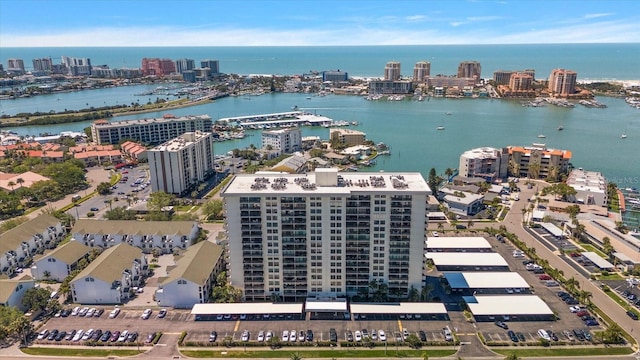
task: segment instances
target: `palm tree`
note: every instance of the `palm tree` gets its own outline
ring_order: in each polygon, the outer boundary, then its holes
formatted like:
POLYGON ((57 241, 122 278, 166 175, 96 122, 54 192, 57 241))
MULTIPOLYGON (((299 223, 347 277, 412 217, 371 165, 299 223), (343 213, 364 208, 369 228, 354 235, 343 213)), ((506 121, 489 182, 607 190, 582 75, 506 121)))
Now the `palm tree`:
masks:
POLYGON ((22 187, 22 185, 25 181, 21 178, 17 178, 16 181, 17 184, 21 186, 19 187, 22 187))
POLYGON ((14 191, 14 187, 16 184, 12 181, 10 181, 6 184, 11 187, 12 192, 14 191))
POLYGON ((440 231, 444 230, 444 224, 441 222, 439 222, 438 225, 438 230, 440 230, 440 231))
POLYGON ((290 357, 290 360, 302 360, 302 358, 298 352, 294 352, 296 353, 292 353, 290 357))
POLYGON ((584 304, 588 305, 591 304, 591 299, 593 296, 594 295, 590 292, 585 290, 580 290, 577 295, 579 301, 584 304))
POLYGON ((539 177, 540 170, 541 166, 540 163, 531 163, 530 165, 529 163, 528 174, 529 178, 536 179, 539 177))
POLYGON ((18 335, 21 339, 23 344, 26 344, 28 335, 34 330, 33 325, 29 319, 25 316, 20 316, 15 319, 9 326, 11 333, 18 335))
POLYGON ((43 279, 44 277, 45 281, 48 281, 51 277, 51 272, 49 271, 44 271, 43 274, 43 279))
POLYGON ((572 292, 575 290, 580 288, 580 284, 578 280, 573 277, 571 277, 565 281, 565 285, 567 289, 571 292, 572 292))

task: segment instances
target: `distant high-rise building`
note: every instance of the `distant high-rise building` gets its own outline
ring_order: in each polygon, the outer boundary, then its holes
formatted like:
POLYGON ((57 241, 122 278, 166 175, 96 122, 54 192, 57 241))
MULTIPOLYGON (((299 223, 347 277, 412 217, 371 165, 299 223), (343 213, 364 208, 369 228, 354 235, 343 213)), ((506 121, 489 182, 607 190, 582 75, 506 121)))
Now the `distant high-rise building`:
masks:
POLYGON ((493 77, 494 82, 498 85, 510 85, 511 75, 518 73, 530 75, 533 81, 535 78, 535 69, 526 69, 521 71, 505 70, 499 70, 494 72, 493 77))
POLYGON ((462 78, 475 78, 476 81, 481 79, 481 66, 479 62, 475 61, 464 61, 459 64, 458 68, 457 77, 462 78))
POLYGON ((78 58, 74 57, 62 56, 61 59, 62 64, 66 66, 69 75, 80 76, 91 75, 91 60, 88 58, 78 58))
POLYGON ((533 77, 529 74, 521 72, 518 72, 511 75, 509 83, 509 86, 512 91, 522 91, 531 90, 533 83, 533 77))
POLYGON ((424 61, 420 61, 415 64, 413 74, 413 81, 416 82, 424 82, 430 75, 430 62, 424 61))
POLYGON ((550 73, 548 88, 551 93, 558 95, 570 95, 575 93, 577 77, 577 73, 575 71, 562 69, 555 69, 550 73))
POLYGON ((297 128, 292 129, 283 129, 263 131, 262 134, 262 148, 270 147, 278 152, 278 156, 283 153, 292 153, 301 150, 301 130, 297 128))
POLYGON ((322 74, 322 81, 339 82, 349 81, 348 80, 348 73, 343 71, 337 70, 333 71, 323 71, 322 74))
POLYGON ((459 175, 466 178, 479 177, 484 178, 487 182, 492 182, 497 179, 505 178, 507 176, 509 155, 508 151, 489 147, 483 147, 466 151, 460 156, 459 163, 459 175))
POLYGON ((142 58, 142 68, 143 76, 166 76, 176 72, 176 66, 175 62, 169 59, 149 58, 142 58))
POLYGON ((190 71, 194 69, 195 69, 195 61, 192 59, 180 59, 176 61, 176 72, 180 74, 182 74, 186 71, 190 71))
POLYGON ((388 80, 395 81, 400 80, 401 76, 401 66, 400 62, 391 61, 386 64, 384 72, 384 80, 388 80))
POLYGON ((33 66, 34 71, 39 72, 51 72, 52 70, 52 59, 50 58, 38 58, 32 60, 33 66))
POLYGON ((201 67, 204 68, 209 68, 211 72, 211 73, 216 74, 220 72, 219 69, 219 61, 217 60, 212 60, 206 59, 208 60, 201 60, 201 67))
POLYGON ((196 131, 185 133, 177 137, 147 151, 152 191, 161 191, 172 194, 183 194, 192 186, 201 182, 210 174, 214 166, 214 155, 212 133, 196 131))
POLYGON ((7 60, 7 71, 9 72, 22 74, 25 72, 24 61, 21 59, 13 58, 7 60))

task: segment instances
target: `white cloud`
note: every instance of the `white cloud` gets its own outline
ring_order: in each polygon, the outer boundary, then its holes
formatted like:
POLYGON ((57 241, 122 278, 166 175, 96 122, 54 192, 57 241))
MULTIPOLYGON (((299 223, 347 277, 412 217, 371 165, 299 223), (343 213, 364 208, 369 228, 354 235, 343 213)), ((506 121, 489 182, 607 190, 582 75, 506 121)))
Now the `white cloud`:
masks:
POLYGON ((582 17, 585 19, 592 19, 597 18, 611 16, 615 14, 613 13, 593 13, 591 14, 586 14, 582 17))
POLYGON ((425 20, 427 18, 423 15, 413 15, 411 16, 407 16, 406 19, 408 21, 414 22, 421 21, 425 20))

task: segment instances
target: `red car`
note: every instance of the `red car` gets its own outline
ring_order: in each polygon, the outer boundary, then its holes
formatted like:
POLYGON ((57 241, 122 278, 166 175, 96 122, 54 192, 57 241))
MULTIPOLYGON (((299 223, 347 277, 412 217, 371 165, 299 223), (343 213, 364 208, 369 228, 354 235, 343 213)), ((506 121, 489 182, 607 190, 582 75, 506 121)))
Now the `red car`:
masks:
POLYGON ((542 274, 544 275, 540 275, 539 278, 541 280, 552 280, 552 277, 546 274, 542 274))
POLYGON ((579 311, 575 314, 579 317, 585 316, 589 315, 589 312, 585 310, 580 310, 582 311, 579 311))

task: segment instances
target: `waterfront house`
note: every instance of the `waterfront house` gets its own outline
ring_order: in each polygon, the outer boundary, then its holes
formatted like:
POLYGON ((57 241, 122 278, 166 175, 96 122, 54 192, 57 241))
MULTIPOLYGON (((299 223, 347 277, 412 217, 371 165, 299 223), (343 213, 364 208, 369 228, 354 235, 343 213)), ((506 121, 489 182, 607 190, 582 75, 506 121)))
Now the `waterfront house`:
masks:
POLYGON ((46 249, 54 248, 57 244, 64 236, 66 232, 61 222, 53 216, 43 214, 3 233, 0 237, 0 274, 13 275, 17 268, 21 268, 29 265, 35 254, 41 253, 46 249))
POLYGON ((108 248, 123 243, 140 248, 145 253, 151 253, 154 247, 164 254, 172 253, 174 248, 187 249, 199 235, 200 228, 197 222, 191 221, 152 221, 118 220, 108 221, 89 219, 79 219, 71 231, 75 239, 90 247, 108 248))
POLYGON ((120 304, 128 300, 131 296, 132 288, 140 286, 148 273, 148 266, 146 258, 141 249, 122 243, 106 250, 70 282, 73 303, 86 304, 120 304))
POLYGON ((456 195, 444 195, 444 202, 451 212, 461 215, 466 216, 471 216, 476 214, 481 210, 483 205, 484 195, 480 194, 475 194, 458 192, 460 193, 456 195))
POLYGON ((38 280, 52 280, 61 282, 74 270, 78 268, 79 260, 88 258, 91 248, 78 241, 72 240, 40 258, 35 261, 35 265, 31 269, 33 277, 38 280))
POLYGON ((215 280, 218 274, 224 270, 224 264, 223 249, 221 246, 208 241, 203 241, 191 247, 175 260, 175 265, 167 267, 168 276, 159 278, 159 286, 156 292, 156 299, 159 306, 167 306, 177 308, 191 308, 194 304, 207 302, 211 289, 215 284, 215 280))

